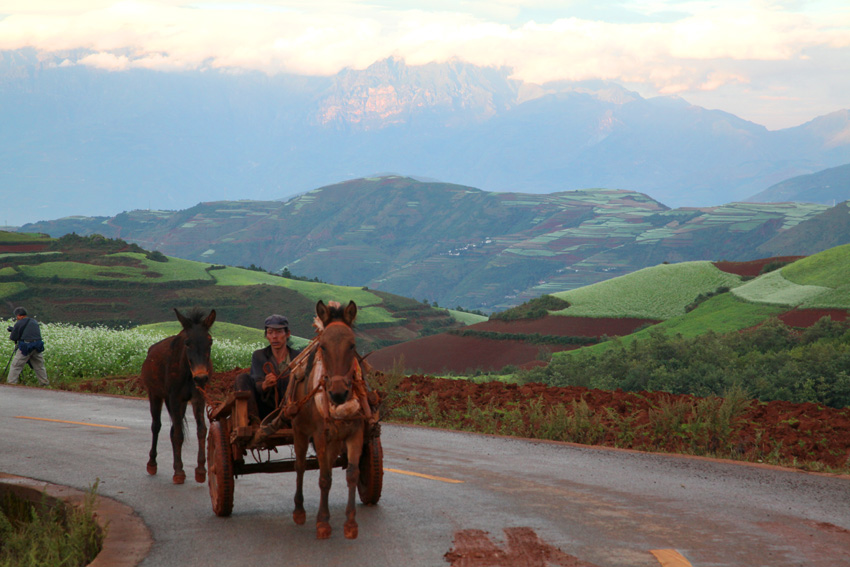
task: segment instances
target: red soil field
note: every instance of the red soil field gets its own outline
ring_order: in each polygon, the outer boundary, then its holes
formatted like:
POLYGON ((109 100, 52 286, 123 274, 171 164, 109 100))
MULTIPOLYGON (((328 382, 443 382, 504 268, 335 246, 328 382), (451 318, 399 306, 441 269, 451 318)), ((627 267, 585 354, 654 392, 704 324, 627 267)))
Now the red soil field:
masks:
POLYGON ((722 271, 742 276, 758 276, 762 268, 767 264, 774 262, 793 262, 806 256, 783 256, 781 257, 774 257, 742 262, 736 262, 726 261, 714 262, 713 265, 722 271))
POLYGON ((460 373, 478 370, 498 370, 508 365, 522 366, 537 361, 538 357, 548 353, 578 348, 581 345, 545 345, 513 340, 495 340, 476 337, 467 337, 443 333, 422 338, 381 349, 370 354, 367 360, 377 369, 386 372, 391 371, 395 361, 403 359, 404 367, 430 374, 460 373))
POLYGON ((48 244, 4 244, 0 246, 0 253, 27 253, 40 252, 44 251, 48 248, 48 244))
MULTIPOLYGON (((517 385, 492 382, 478 384, 465 380, 442 379, 419 375, 404 376, 394 387, 395 393, 387 391, 389 380, 379 373, 368 378, 369 384, 383 397, 381 415, 395 422, 411 421, 397 417, 391 404, 402 405, 412 399, 421 407, 425 407, 427 397, 432 396, 441 415, 455 417, 454 424, 468 430, 476 430, 474 418, 468 415, 469 399, 477 407, 488 412, 488 422, 497 432, 535 438, 536 432, 529 419, 533 412, 533 404, 548 411, 562 403, 571 415, 574 403, 584 402, 602 426, 602 434, 596 445, 660 451, 673 453, 688 452, 691 439, 688 434, 672 434, 661 440, 652 434, 651 416, 662 404, 679 403, 694 407, 701 398, 657 392, 632 392, 595 390, 579 387, 551 387, 540 384, 517 385), (525 431, 503 430, 503 415, 517 409, 523 416, 525 431)), ((785 464, 815 463, 817 467, 849 468, 850 464, 850 408, 836 409, 809 403, 798 404, 780 401, 760 402, 753 400, 737 419, 728 438, 736 458, 751 461, 763 460, 767 454, 785 464)), ((118 382, 124 384, 124 390, 140 397, 146 396, 137 376, 89 381, 78 386, 81 391, 102 392, 118 382)), ((235 369, 229 372, 213 374, 206 388, 209 400, 222 401, 231 392, 235 376, 246 369, 235 369)))
POLYGON ((845 321, 848 317, 848 311, 841 309, 796 309, 780 314, 777 318, 790 327, 796 327, 800 328, 813 326, 820 318, 827 316, 837 322, 845 321))
MULTIPOLYGON (((370 354, 369 361, 377 369, 387 372, 391 370, 395 361, 403 359, 405 368, 428 374, 443 374, 450 372, 461 374, 467 372, 500 370, 508 364, 524 368, 545 364, 542 360, 549 353, 580 348, 578 344, 541 344, 518 340, 501 340, 449 334, 440 334, 402 343, 381 349, 370 354)), ((547 316, 543 318, 508 321, 492 320, 469 326, 465 330, 507 334, 583 337, 620 336, 630 334, 642 326, 658 323, 654 320, 631 318, 598 318, 555 316, 547 316)))

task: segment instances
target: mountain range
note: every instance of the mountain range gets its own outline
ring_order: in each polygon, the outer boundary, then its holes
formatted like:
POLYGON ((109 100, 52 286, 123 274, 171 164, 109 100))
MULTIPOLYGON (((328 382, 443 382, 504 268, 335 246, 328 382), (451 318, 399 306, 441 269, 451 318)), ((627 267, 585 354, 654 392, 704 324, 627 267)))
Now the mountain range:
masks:
POLYGON ((98 234, 123 240, 176 257, 220 265, 257 266, 272 272, 284 271, 341 285, 361 286, 446 306, 498 312, 538 296, 580 287, 658 264, 697 260, 743 261, 770 256, 805 255, 850 241, 850 217, 846 202, 833 207, 811 203, 732 203, 715 207, 672 209, 640 192, 601 189, 540 194, 486 191, 468 186, 421 181, 397 175, 353 180, 316 189, 286 201, 213 201, 179 211, 137 210, 109 217, 71 217, 24 225, 22 232, 40 232, 56 237, 73 232, 82 235, 98 234))
POLYGON ((850 111, 843 109, 796 127, 773 131, 720 110, 708 110, 674 97, 644 98, 613 83, 528 84, 510 78, 511 69, 483 68, 460 62, 411 66, 398 59, 381 60, 364 70, 346 70, 329 77, 216 72, 157 72, 140 69, 112 72, 71 64, 81 53, 49 54, 25 50, 0 52, 0 168, 5 196, 26 196, 26 203, 7 209, 6 225, 78 215, 110 216, 135 209, 185 209, 203 201, 286 199, 314 188, 382 172, 442 180, 491 191, 539 194, 591 188, 619 189, 643 193, 670 206, 715 206, 748 198, 785 179, 850 163, 850 111))

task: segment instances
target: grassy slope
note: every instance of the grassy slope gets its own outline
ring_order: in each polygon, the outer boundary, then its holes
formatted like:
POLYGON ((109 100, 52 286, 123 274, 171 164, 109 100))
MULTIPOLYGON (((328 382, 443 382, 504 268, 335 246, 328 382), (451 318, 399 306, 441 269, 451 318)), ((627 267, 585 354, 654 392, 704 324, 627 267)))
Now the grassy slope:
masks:
POLYGON ((485 321, 489 319, 487 316, 478 315, 473 313, 448 309, 448 313, 456 320, 466 325, 471 325, 485 321))
MULTIPOLYGON (((167 262, 154 261, 143 251, 115 251, 127 247, 125 242, 90 238, 62 245, 61 251, 21 253, 12 258, 0 258, 0 298, 11 304, 23 303, 47 320, 126 326, 165 320, 171 322, 171 307, 214 306, 219 312, 218 328, 225 321, 253 327, 270 312, 286 313, 293 324, 293 331, 301 336, 312 336, 313 308, 317 301, 355 301, 359 308, 357 321, 363 332, 363 340, 401 341, 416 338, 419 329, 433 319, 445 319, 451 328, 453 319, 446 311, 422 306, 414 300, 362 288, 282 278, 265 272, 231 267, 221 268, 212 264, 170 257, 167 262), (409 311, 408 302, 419 308, 415 313, 409 311), (370 336, 369 328, 377 328, 370 336)), ((45 240, 20 233, 0 232, 0 245, 45 240)), ((47 238, 45 244, 53 244, 57 240, 47 238)))
POLYGON ((781 269, 783 276, 790 281, 802 285, 815 285, 833 288, 847 287, 850 282, 850 248, 850 244, 838 246, 800 260, 781 269))
MULTIPOLYGON (((810 308, 823 307, 850 309, 850 245, 844 245, 801 259, 779 270, 767 273, 736 288, 732 292, 711 298, 692 311, 666 320, 652 327, 667 334, 680 334, 685 337, 693 337, 707 332, 726 333, 750 327, 794 307, 810 308)), ((640 300, 641 286, 640 281, 623 283, 609 288, 601 287, 586 295, 593 298, 594 304, 617 303, 628 305, 640 300), (638 295, 638 299, 630 295, 605 297, 604 293, 625 293, 629 291, 638 295)), ((572 356, 579 352, 599 352, 612 346, 610 342, 556 354, 555 356, 572 356)), ((649 337, 650 328, 618 339, 626 344, 649 337)), ((615 280, 625 279, 636 274, 631 274, 615 280)), ((588 288, 600 286, 608 282, 602 282, 588 288)), ((668 287, 674 284, 667 280, 668 287)), ((672 279, 674 272, 668 272, 672 279)))
POLYGON ((720 271, 707 261, 660 265, 573 290, 552 294, 571 303, 571 307, 552 313, 559 315, 601 317, 628 317, 654 319, 668 319, 683 314, 686 306, 702 293, 712 292, 721 286, 734 287, 741 284, 741 277, 720 271))
MULTIPOLYGON (((768 318, 786 311, 785 307, 748 303, 743 301, 729 293, 710 298, 693 311, 669 319, 658 324, 614 340, 627 344, 648 338, 650 333, 658 331, 671 335, 680 334, 685 337, 694 337, 711 331, 719 334, 736 331, 754 326, 768 318)), ((612 340, 571 351, 557 352, 554 356, 571 356, 581 352, 599 353, 605 351, 615 344, 612 340)))
POLYGON ((733 293, 746 301, 806 308, 850 308, 850 245, 842 245, 799 260, 777 271, 766 274, 735 289, 733 293))
MULTIPOLYGON (((251 344, 261 343, 266 344, 263 330, 230 323, 217 321, 211 329, 211 334, 214 339, 221 339, 251 344)), ((170 336, 179 333, 181 326, 177 321, 169 322, 157 323, 139 326, 139 329, 149 330, 170 336)), ((309 339, 301 337, 292 336, 289 343, 296 348, 301 348, 309 343, 309 339)))

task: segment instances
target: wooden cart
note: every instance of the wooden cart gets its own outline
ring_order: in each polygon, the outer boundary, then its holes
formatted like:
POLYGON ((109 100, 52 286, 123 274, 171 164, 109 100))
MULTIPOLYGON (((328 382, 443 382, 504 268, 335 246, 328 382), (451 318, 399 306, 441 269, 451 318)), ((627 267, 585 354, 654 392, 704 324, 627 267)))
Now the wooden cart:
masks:
MULTIPOLYGON (((234 392, 223 402, 209 411, 210 424, 207 445, 208 483, 213 510, 216 515, 224 517, 231 515, 234 496, 234 478, 245 474, 264 473, 295 472, 295 457, 271 460, 272 449, 293 444, 293 432, 288 422, 284 422, 283 426, 271 432, 259 425, 249 423, 248 402, 251 394, 247 392, 234 392), (260 461, 253 457, 265 451, 269 459, 260 461)), ((359 465, 360 469, 358 488, 359 499, 366 505, 376 504, 381 496, 383 473, 383 457, 380 436, 380 423, 367 426, 359 465)), ((319 468, 317 458, 308 455, 306 470, 315 470, 319 468)), ((335 467, 348 467, 347 457, 344 453, 336 459, 335 467)))

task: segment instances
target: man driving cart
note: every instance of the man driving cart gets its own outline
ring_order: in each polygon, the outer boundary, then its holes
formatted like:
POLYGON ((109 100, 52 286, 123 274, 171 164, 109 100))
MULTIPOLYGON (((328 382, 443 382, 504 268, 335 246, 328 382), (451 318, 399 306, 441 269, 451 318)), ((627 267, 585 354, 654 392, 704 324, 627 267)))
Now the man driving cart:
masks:
POLYGON ((246 391, 252 394, 248 402, 248 414, 261 420, 274 410, 284 397, 289 380, 289 374, 284 372, 291 361, 301 352, 289 346, 288 341, 291 335, 288 320, 284 315, 273 314, 265 319, 264 326, 265 338, 270 343, 267 347, 253 351, 250 372, 240 374, 236 377, 234 387, 235 391, 246 391))

